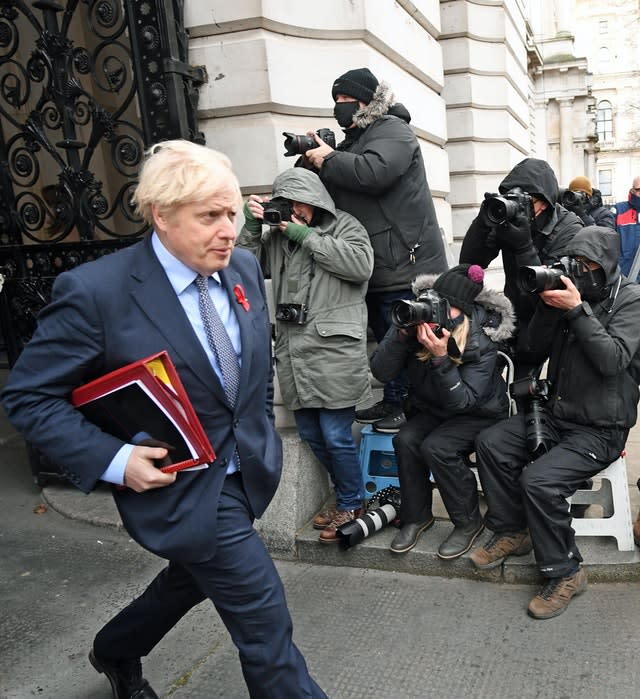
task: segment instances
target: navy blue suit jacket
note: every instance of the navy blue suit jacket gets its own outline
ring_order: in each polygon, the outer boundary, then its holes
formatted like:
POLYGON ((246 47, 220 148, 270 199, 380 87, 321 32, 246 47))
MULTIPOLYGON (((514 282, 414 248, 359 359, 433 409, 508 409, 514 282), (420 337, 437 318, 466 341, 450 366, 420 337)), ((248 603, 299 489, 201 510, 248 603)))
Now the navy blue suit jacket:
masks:
POLYGON ((217 500, 236 441, 242 467, 241 478, 255 517, 261 516, 275 493, 281 473, 282 447, 273 420, 273 372, 270 328, 264 282, 256 257, 247 251, 235 249, 229 265, 220 275, 239 321, 242 346, 242 363, 239 393, 234 411, 229 407, 222 387, 147 237, 144 241, 59 275, 54 286, 51 303, 40 314, 36 333, 20 355, 3 392, 2 401, 12 423, 28 441, 61 466, 67 478, 85 492, 91 491, 123 442, 90 424, 68 401, 70 393, 77 386, 128 363, 167 349, 218 457, 207 470, 179 473, 174 484, 138 494, 129 489, 113 491, 127 532, 144 547, 164 557, 186 563, 209 559, 215 551, 217 500), (245 311, 236 301, 232 287, 241 284, 251 308, 245 311))

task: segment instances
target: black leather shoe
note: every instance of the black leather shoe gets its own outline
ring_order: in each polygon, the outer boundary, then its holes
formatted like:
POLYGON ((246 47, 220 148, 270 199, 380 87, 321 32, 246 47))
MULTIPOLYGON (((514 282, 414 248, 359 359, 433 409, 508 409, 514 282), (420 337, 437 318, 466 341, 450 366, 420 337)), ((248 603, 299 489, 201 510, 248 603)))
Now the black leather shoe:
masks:
POLYGON ((482 531, 484 527, 483 520, 474 521, 464 526, 456 526, 451 533, 439 547, 437 554, 441 559, 453 559, 459 557, 470 549, 474 541, 482 531))
POLYGON ((420 523, 410 523, 404 524, 398 533, 391 542, 390 549, 393 553, 406 553, 415 546, 421 533, 425 531, 432 526, 435 520, 433 517, 420 523))
POLYGON ((108 660, 97 657, 92 649, 89 654, 89 659, 94 668, 100 673, 104 673, 110 681, 114 699, 159 699, 156 693, 142 676, 141 663, 139 659, 131 660, 108 660))

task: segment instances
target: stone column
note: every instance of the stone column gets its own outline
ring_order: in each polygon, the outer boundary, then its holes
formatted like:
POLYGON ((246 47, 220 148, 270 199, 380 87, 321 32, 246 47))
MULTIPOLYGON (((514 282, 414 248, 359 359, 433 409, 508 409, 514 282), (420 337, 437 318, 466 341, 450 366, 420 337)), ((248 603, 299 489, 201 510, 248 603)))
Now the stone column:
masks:
POLYGON ((557 100, 559 105, 560 119, 560 138, 559 143, 560 147, 559 160, 560 166, 557 175, 560 186, 566 187, 568 182, 572 179, 573 175, 573 98, 562 98, 557 100))

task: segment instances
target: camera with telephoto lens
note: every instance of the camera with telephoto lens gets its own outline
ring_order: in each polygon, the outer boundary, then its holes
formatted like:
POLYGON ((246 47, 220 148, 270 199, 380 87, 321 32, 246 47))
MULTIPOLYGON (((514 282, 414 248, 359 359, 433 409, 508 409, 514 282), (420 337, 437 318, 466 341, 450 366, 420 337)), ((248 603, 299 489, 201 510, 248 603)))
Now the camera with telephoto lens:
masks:
POLYGON ((562 193, 561 200, 562 206, 572 211, 579 210, 586 210, 592 202, 588 194, 582 191, 574 191, 567 189, 562 193))
POLYGON ((534 376, 527 376, 512 383, 509 388, 511 397, 518 402, 524 402, 524 407, 526 446, 529 456, 532 461, 550 450, 556 443, 552 432, 547 425, 547 421, 543 406, 548 401, 552 383, 545 379, 539 379, 534 376))
POLYGON ((373 509, 369 509, 365 514, 353 520, 339 526, 336 531, 339 545, 344 549, 350 548, 394 521, 399 514, 401 501, 399 488, 390 486, 378 492, 371 500, 369 507, 377 501, 379 506, 373 509))
POLYGON ((564 256, 556 263, 549 266, 523 266, 519 268, 517 278, 518 284, 521 290, 527 293, 540 293, 544 291, 558 289, 564 289, 565 286, 561 279, 562 275, 569 277, 577 286, 576 279, 581 276, 583 272, 581 263, 573 258, 564 256))
POLYGON ((395 302, 391 309, 391 320, 396 327, 405 328, 417 325, 422 322, 428 323, 436 336, 441 337, 443 328, 449 330, 452 326, 449 314, 450 309, 448 301, 442 297, 434 289, 427 289, 419 294, 415 301, 401 299, 395 302))
MULTIPOLYGON (((298 135, 287 132, 282 132, 285 137, 284 145, 285 147, 285 157, 304 154, 308 150, 318 147, 318 144, 314 138, 306 134, 302 135, 298 135)), ((335 149, 336 145, 335 133, 331 129, 325 128, 321 128, 315 132, 326 144, 335 149)))
POLYGON ((261 202, 261 206, 263 207, 263 220, 266 224, 273 225, 278 225, 283 221, 290 221, 293 213, 293 209, 290 201, 286 199, 279 199, 277 198, 267 202, 261 202))
POLYGON ((278 321, 302 325, 307 322, 308 308, 305 304, 286 303, 282 303, 277 305, 275 313, 275 317, 278 321))
POLYGON ((493 196, 486 199, 485 208, 486 216, 490 224, 498 225, 514 219, 519 213, 524 213, 531 222, 535 219, 535 215, 532 196, 517 187, 510 190, 503 195, 493 196))

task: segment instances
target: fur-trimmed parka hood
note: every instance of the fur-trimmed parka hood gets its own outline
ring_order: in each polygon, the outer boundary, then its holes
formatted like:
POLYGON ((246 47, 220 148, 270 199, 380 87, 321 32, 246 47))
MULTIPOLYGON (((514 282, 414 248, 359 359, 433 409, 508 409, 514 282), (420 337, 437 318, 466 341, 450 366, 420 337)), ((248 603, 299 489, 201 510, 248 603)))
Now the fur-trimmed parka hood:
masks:
POLYGON ((388 83, 382 81, 379 84, 370 103, 356 113, 353 119, 354 124, 359 128, 364 129, 380 118, 387 115, 395 116, 409 123, 411 119, 411 115, 407 109, 403 104, 395 102, 395 97, 388 83))
MULTIPOLYGON (((475 298, 474 304, 483 309, 485 318, 480 320, 482 330, 494 343, 501 344, 509 340, 514 334, 516 328, 515 321, 515 313, 509 299, 501 292, 485 286, 475 298)), ((439 275, 435 274, 423 274, 416 277, 412 284, 412 291, 416 297, 422 292, 433 287, 435 281, 439 275)))

